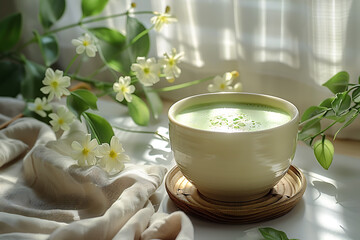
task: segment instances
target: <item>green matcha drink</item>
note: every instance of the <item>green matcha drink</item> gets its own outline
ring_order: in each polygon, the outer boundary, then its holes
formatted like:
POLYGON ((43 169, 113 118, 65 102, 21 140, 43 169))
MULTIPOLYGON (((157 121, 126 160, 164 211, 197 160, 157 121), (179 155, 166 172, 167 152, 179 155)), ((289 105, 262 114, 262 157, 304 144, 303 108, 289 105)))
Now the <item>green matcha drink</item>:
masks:
POLYGON ((195 128, 206 130, 237 132, 245 132, 262 130, 279 126, 291 120, 290 115, 283 110, 260 104, 236 103, 225 103, 212 103, 195 105, 185 109, 175 116, 176 120, 185 125, 195 128))

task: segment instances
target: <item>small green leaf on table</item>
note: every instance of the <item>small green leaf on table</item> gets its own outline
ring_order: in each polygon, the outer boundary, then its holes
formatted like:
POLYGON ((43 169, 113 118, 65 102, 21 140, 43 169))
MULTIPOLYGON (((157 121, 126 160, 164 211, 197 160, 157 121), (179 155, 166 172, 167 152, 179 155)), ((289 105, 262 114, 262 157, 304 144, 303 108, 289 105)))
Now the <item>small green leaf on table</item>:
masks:
POLYGON ((11 49, 19 40, 21 35, 22 20, 22 16, 20 13, 16 13, 1 19, 0 24, 0 52, 3 52, 11 49))
POLYGON ((327 170, 330 166, 332 162, 334 153, 334 147, 332 143, 327 139, 323 135, 322 139, 316 141, 313 146, 314 154, 317 160, 322 167, 327 170))
POLYGON ((108 0, 83 0, 81 1, 81 5, 83 16, 83 17, 87 17, 96 15, 101 13, 107 4, 108 2, 108 0))
POLYGON ((129 115, 131 116, 135 123, 141 126, 145 126, 148 125, 150 118, 150 113, 148 108, 144 101, 142 99, 135 95, 132 95, 132 101, 128 103, 128 107, 129 115))
POLYGON ((342 71, 333 76, 333 77, 323 84, 323 86, 327 87, 329 90, 335 94, 341 92, 346 91, 348 86, 349 80, 349 75, 346 71, 342 71))
POLYGON ((83 113, 83 114, 86 124, 87 125, 92 137, 93 138, 97 139, 97 140, 99 144, 104 143, 110 143, 111 138, 115 135, 114 134, 113 129, 109 122, 104 118, 98 115, 92 113, 86 112, 83 113))
POLYGON ((61 18, 64 12, 66 7, 66 3, 65 0, 40 0, 39 5, 39 18, 42 25, 45 29, 49 29, 55 22, 61 18))
POLYGON ((295 239, 289 239, 286 234, 282 231, 277 230, 273 228, 268 227, 266 228, 259 228, 260 233, 261 233, 265 240, 297 240, 295 239))
POLYGON ((97 99, 96 95, 91 92, 87 90, 81 89, 77 89, 79 90, 72 91, 68 97, 67 98, 67 105, 70 110, 74 113, 76 117, 80 119, 81 114, 84 112, 90 108, 90 109, 97 110, 97 99))

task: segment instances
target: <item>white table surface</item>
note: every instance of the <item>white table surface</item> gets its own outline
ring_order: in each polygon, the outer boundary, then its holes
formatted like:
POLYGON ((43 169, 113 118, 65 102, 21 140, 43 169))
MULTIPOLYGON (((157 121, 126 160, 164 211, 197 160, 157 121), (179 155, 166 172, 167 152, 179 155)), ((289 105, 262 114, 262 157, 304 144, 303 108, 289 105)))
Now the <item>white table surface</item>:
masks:
MULTIPOLYGON (((307 188, 301 201, 288 213, 280 218, 255 224, 219 224, 188 214, 194 226, 196 240, 254 239, 249 236, 256 232, 258 227, 271 227, 286 232, 288 237, 304 240, 335 240, 360 239, 360 159, 343 155, 335 154, 333 163, 329 170, 324 170, 316 161, 310 148, 303 145, 298 145, 293 164, 302 170, 307 180, 307 188)), ((151 134, 143 134, 120 131, 116 130, 115 132, 122 142, 126 152, 131 158, 133 163, 142 164, 160 164, 170 169, 175 165, 169 143, 162 140, 151 134)), ((128 116, 126 108, 119 106, 118 104, 100 101, 99 106, 102 115, 115 125, 130 129, 158 131, 166 135, 168 123, 166 115, 161 116, 159 120, 154 122, 148 127, 137 127, 128 116)), ((163 184, 156 194, 160 203, 158 207, 160 211, 169 213, 179 210, 169 198, 163 184)))

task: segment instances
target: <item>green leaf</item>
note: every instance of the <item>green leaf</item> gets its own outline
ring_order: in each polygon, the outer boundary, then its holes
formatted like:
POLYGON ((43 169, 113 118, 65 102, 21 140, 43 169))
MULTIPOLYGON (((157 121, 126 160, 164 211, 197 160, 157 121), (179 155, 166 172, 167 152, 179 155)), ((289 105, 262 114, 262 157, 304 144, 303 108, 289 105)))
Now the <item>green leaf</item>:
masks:
POLYGON ((358 103, 360 103, 360 87, 356 88, 352 93, 352 96, 353 102, 358 103))
POLYGON ((118 47, 123 47, 125 43, 126 39, 126 37, 118 31, 117 30, 104 27, 98 27, 96 28, 92 28, 88 29, 90 32, 94 34, 97 38, 106 42, 110 44, 114 45, 118 47))
POLYGON ((19 41, 21 33, 22 21, 22 16, 19 12, 15 14, 11 15, 4 18, 0 21, 0 52, 3 52, 9 50, 19 41))
POLYGON ((282 231, 277 230, 273 228, 268 227, 266 228, 259 228, 259 230, 263 237, 267 240, 289 240, 286 234, 282 231))
POLYGON ((61 18, 64 12, 66 7, 66 3, 65 0, 40 0, 39 5, 39 19, 43 27, 46 29, 50 28, 55 22, 61 18))
POLYGON ((18 63, 10 61, 11 60, 3 60, 1 61, 0 62, 0 96, 4 96, 15 97, 20 93, 21 86, 21 82, 24 78, 24 66, 18 63))
POLYGON ((136 58, 140 56, 142 57, 146 57, 149 51, 150 47, 150 42, 149 35, 146 31, 147 31, 143 24, 136 19, 128 16, 127 19, 126 27, 127 39, 127 45, 129 45, 129 54, 131 62, 135 62, 136 58), (143 32, 146 32, 143 36, 134 43, 132 45, 131 43, 139 34, 143 34, 143 32))
POLYGON ((332 143, 327 138, 326 140, 324 135, 322 139, 315 142, 313 147, 314 151, 314 154, 317 160, 322 167, 327 170, 330 166, 332 162, 334 153, 334 147, 332 143))
POLYGON ((82 0, 81 5, 82 9, 83 17, 87 17, 96 15, 101 13, 107 4, 108 2, 108 0, 82 0))
POLYGON ((59 49, 57 41, 55 36, 53 35, 41 36, 36 32, 34 32, 36 38, 42 55, 46 66, 48 67, 57 61, 59 56, 59 49))
POLYGON ((344 122, 346 119, 346 113, 344 116, 343 114, 339 116, 338 114, 337 116, 333 110, 329 110, 331 111, 328 111, 326 115, 324 117, 328 119, 336 121, 340 123, 344 122))
POLYGON ((157 93, 153 91, 148 87, 143 86, 144 91, 152 112, 154 119, 158 119, 161 114, 163 110, 163 106, 162 101, 158 94, 157 93))
POLYGON ((40 90, 41 87, 43 87, 42 81, 45 77, 45 73, 46 69, 45 67, 29 60, 25 60, 25 80, 22 82, 21 87, 21 93, 25 100, 26 99, 35 99, 36 97, 40 97, 45 96, 40 90))
POLYGON ((86 112, 84 112, 83 115, 90 132, 92 136, 92 138, 96 138, 99 144, 106 143, 110 143, 112 136, 114 136, 113 128, 107 120, 100 116, 92 113, 86 112))
POLYGON ((312 106, 307 109, 306 109, 301 118, 301 122, 307 121, 308 120, 317 116, 321 117, 328 109, 328 108, 320 106, 312 106))
POLYGON ((309 145, 311 145, 310 138, 317 135, 321 130, 321 126, 320 121, 322 119, 315 119, 310 121, 303 126, 301 130, 298 134, 298 139, 302 141, 303 141, 309 145))
POLYGON ((81 89, 71 92, 70 94, 67 98, 67 105, 70 110, 80 119, 81 114, 90 108, 96 110, 97 110, 97 98, 94 94, 87 90, 81 89))
POLYGON ((150 118, 150 113, 148 108, 144 101, 142 99, 135 95, 132 95, 132 101, 128 103, 128 108, 129 114, 132 118, 136 124, 143 126, 144 126, 148 125, 150 118))
POLYGON ((331 104, 332 102, 335 98, 336 97, 331 97, 329 98, 328 98, 322 101, 319 105, 320 107, 331 108, 332 108, 331 104))
POLYGON ((335 98, 331 104, 332 106, 333 111, 334 109, 335 114, 339 116, 340 115, 349 109, 351 104, 351 98, 346 91, 341 93, 337 93, 335 97, 335 98))
POLYGON ((338 128, 338 130, 335 134, 333 138, 334 139, 335 139, 338 133, 343 129, 348 126, 356 119, 359 114, 359 111, 354 109, 351 110, 353 111, 350 111, 347 115, 346 113, 346 118, 347 120, 339 130, 338 128))
POLYGON ((335 94, 341 92, 346 91, 348 86, 349 80, 349 74, 345 71, 343 71, 338 73, 322 85, 328 88, 329 90, 335 94))
POLYGON ((110 67, 116 71, 126 73, 130 71, 131 62, 128 56, 128 52, 124 50, 126 46, 126 37, 117 30, 103 27, 97 28, 90 28, 89 30, 99 41, 99 45, 100 49, 99 50, 104 62, 110 67))

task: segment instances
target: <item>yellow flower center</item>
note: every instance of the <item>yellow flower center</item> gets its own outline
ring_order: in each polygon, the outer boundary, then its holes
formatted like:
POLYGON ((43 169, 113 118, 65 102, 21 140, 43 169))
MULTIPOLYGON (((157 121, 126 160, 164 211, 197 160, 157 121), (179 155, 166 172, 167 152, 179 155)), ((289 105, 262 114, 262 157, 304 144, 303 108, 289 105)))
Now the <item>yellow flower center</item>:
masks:
POLYGON ((82 151, 82 154, 86 156, 87 156, 89 152, 90 152, 88 148, 85 147, 82 151))
POLYGON ((226 85, 223 83, 220 85, 220 89, 224 90, 226 85))
POLYGON ((36 110, 38 111, 43 110, 42 105, 38 104, 37 106, 36 104, 36 110))
POLYGON ((175 60, 172 58, 170 58, 168 64, 169 62, 170 67, 171 66, 175 65, 175 60))
POLYGON ((52 81, 51 83, 51 87, 55 89, 56 88, 57 88, 59 84, 58 81, 52 81))
POLYGON ((85 46, 85 47, 89 45, 90 44, 89 41, 85 40, 83 42, 83 46, 85 46))
POLYGON ((143 70, 145 74, 149 74, 150 73, 150 69, 147 67, 146 66, 143 70))
POLYGON ((159 16, 158 19, 159 22, 164 23, 168 23, 168 19, 167 18, 169 17, 165 16, 159 16))
POLYGON ((58 119, 58 124, 60 125, 64 124, 64 120, 61 118, 58 119))
POLYGON ((126 88, 127 90, 126 86, 123 85, 121 88, 121 92, 124 92, 122 93, 126 92, 126 88))
POLYGON ((115 157, 116 159, 117 153, 115 151, 111 150, 109 154, 110 157, 114 159, 115 157))

